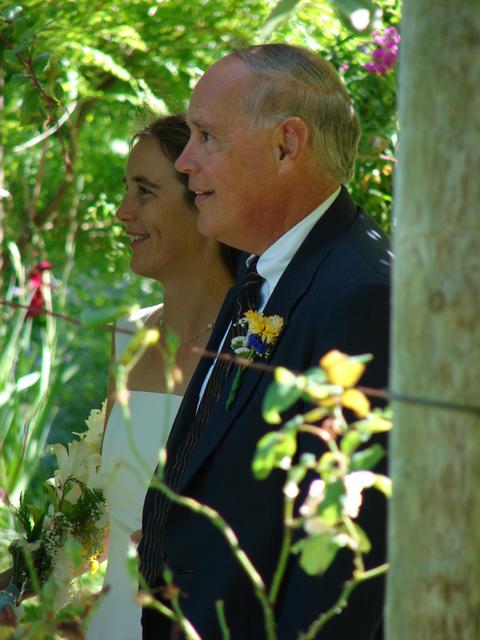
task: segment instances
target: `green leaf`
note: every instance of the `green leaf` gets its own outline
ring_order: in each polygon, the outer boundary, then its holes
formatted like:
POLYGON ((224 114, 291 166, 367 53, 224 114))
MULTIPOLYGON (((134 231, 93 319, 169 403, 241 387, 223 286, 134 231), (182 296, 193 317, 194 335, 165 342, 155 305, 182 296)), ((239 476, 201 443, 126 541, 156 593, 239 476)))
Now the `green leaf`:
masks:
POLYGON ((64 90, 61 82, 57 80, 54 85, 53 89, 53 93, 55 97, 59 100, 62 100, 64 96, 64 90))
POLYGON ((371 548, 371 544, 369 539, 365 531, 357 524, 353 523, 354 528, 358 537, 359 541, 358 551, 361 553, 366 554, 370 552, 371 548))
POLYGON ((332 538, 329 533, 323 533, 317 535, 301 539, 292 547, 292 552, 296 553, 300 553, 300 565, 307 574, 312 575, 320 575, 326 571, 333 561, 340 547, 332 538))
POLYGON ((266 422, 270 424, 280 424, 282 420, 280 413, 291 407, 302 395, 302 391, 298 386, 296 382, 297 378, 295 376, 288 382, 280 383, 276 381, 272 382, 268 388, 263 400, 262 409, 263 416, 266 422))
POLYGON ((270 432, 266 434, 259 440, 252 464, 252 468, 255 478, 260 479, 266 479, 271 472, 275 468, 281 467, 280 462, 286 458, 291 458, 295 454, 297 446, 295 430, 285 430, 270 432))
POLYGON ((24 122, 30 122, 32 118, 36 118, 41 110, 41 100, 39 92, 32 86, 28 86, 24 94, 21 106, 21 117, 24 122))
POLYGON ((389 431, 392 427, 392 423, 391 419, 381 413, 372 412, 366 419, 359 422, 355 423, 356 428, 363 433, 371 434, 376 433, 380 433, 389 431))
POLYGON ((131 81, 132 77, 129 71, 115 61, 113 57, 96 48, 87 45, 83 46, 77 43, 70 43, 72 47, 79 49, 83 52, 83 59, 86 64, 90 64, 98 67, 104 71, 124 81, 129 82, 131 81))
POLYGON ((17 55, 17 51, 12 49, 5 49, 3 53, 3 56, 6 63, 13 67, 18 68, 22 68, 22 65, 17 55))
POLYGON ((350 456, 354 453, 363 440, 362 435, 357 431, 352 431, 347 432, 341 439, 340 448, 345 455, 350 456))
POLYGON ((354 454, 351 459, 350 467, 350 471, 355 471, 366 470, 374 468, 377 464, 384 456, 385 452, 382 446, 378 444, 375 444, 370 447, 354 454))
POLYGON ((318 461, 317 466, 317 471, 322 477, 325 481, 329 481, 332 476, 337 478, 338 474, 338 470, 339 454, 328 451, 322 455, 318 461))
POLYGON ((280 0, 270 13, 260 32, 262 40, 265 40, 269 38, 275 30, 294 10, 299 1, 300 0, 280 0))
POLYGON ((307 472, 307 467, 302 464, 298 464, 291 467, 291 468, 288 472, 288 480, 294 483, 298 486, 304 479, 307 472))
POLYGON ((304 375, 308 382, 316 383, 320 385, 326 383, 328 380, 327 376, 325 372, 322 368, 318 367, 314 367, 307 370, 304 375))
POLYGON ((19 88, 30 82, 30 77, 25 73, 16 73, 14 74, 13 74, 10 80, 10 86, 12 87, 19 88))
POLYGON ((35 74, 40 74, 47 66, 50 59, 50 53, 45 51, 39 54, 34 57, 32 63, 35 74))
POLYGON ((383 493, 389 498, 391 497, 392 493, 392 482, 390 478, 381 474, 375 474, 375 481, 373 485, 375 488, 379 490, 383 493))
POLYGON ((337 482, 326 484, 325 498, 324 499, 319 506, 318 513, 321 517, 328 525, 332 526, 338 523, 341 518, 342 512, 342 500, 345 493, 344 483, 338 480, 337 482))

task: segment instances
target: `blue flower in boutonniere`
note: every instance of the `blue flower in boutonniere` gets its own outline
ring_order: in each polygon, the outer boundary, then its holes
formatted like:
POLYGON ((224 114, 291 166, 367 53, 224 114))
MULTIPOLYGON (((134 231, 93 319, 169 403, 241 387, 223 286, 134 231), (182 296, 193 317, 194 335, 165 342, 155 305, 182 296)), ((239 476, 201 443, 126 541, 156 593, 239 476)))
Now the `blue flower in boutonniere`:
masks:
MULTIPOLYGON (((267 316, 261 312, 248 310, 238 322, 238 326, 242 329, 246 331, 245 335, 240 335, 233 338, 231 342, 231 347, 234 354, 238 357, 251 361, 261 358, 268 358, 272 348, 278 339, 283 329, 284 321, 282 317, 277 315, 267 316)), ((236 396, 245 367, 239 366, 235 375, 229 395, 226 402, 226 411, 230 409, 236 396)))

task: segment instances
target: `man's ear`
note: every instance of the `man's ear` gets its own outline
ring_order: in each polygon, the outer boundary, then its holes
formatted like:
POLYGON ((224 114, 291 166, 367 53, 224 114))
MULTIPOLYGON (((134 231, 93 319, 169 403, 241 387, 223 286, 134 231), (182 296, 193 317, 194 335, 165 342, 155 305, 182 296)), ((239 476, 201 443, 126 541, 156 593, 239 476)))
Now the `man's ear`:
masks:
POLYGON ((297 116, 291 116, 281 121, 277 126, 275 132, 275 138, 277 157, 279 172, 283 173, 290 171, 295 164, 303 155, 307 146, 310 136, 309 128, 306 122, 297 116))

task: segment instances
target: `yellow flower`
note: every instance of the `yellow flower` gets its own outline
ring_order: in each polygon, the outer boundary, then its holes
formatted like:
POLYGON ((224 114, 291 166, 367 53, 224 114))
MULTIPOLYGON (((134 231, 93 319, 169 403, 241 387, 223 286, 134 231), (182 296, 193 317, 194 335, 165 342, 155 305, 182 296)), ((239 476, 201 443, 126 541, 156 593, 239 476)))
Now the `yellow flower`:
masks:
POLYGON ((274 343, 277 338, 282 330, 284 321, 283 322, 283 318, 277 315, 273 315, 264 317, 264 327, 262 331, 262 340, 267 343, 270 344, 274 343))
POLYGON ((251 310, 246 311, 244 315, 247 320, 249 325, 249 329, 250 333, 260 334, 263 332, 265 325, 265 318, 261 312, 258 312, 251 310))
POLYGON ((332 350, 322 357, 320 361, 320 365, 326 373, 330 382, 335 385, 347 388, 356 385, 365 370, 365 365, 354 357, 351 357, 337 350, 332 350))

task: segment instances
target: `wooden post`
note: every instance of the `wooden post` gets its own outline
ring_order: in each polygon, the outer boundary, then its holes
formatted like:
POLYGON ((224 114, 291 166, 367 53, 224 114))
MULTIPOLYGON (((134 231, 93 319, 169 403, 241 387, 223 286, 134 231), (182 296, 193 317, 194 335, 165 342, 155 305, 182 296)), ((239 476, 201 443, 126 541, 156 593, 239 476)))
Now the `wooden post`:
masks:
MULTIPOLYGON (((395 253, 392 388, 394 392, 467 405, 480 405, 480 1, 474 0, 405 0, 403 8, 400 72, 400 153, 396 185, 394 247, 395 253)), ((387 640, 478 640, 480 636, 480 414, 468 411, 446 410, 399 402, 394 404, 396 426, 392 435, 390 459, 394 490, 390 513, 389 550, 391 566, 387 586, 387 640)))

